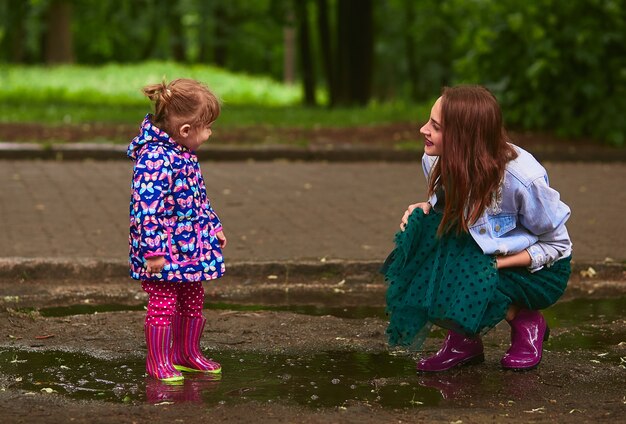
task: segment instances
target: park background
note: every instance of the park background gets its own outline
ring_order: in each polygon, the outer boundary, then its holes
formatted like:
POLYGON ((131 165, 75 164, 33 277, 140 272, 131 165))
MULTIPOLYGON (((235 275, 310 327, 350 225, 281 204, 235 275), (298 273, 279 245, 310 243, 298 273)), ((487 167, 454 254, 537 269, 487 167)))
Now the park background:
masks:
POLYGON ((483 84, 493 90, 502 104, 507 125, 515 137, 534 144, 559 143, 623 147, 626 140, 626 5, 621 0, 537 0, 522 2, 511 0, 212 0, 115 0, 104 2, 89 0, 0 0, 0 140, 49 144, 76 142, 127 143, 150 106, 139 90, 145 84, 186 76, 204 81, 222 98, 225 107, 211 142, 219 145, 284 144, 299 147, 322 145, 372 145, 411 150, 422 149, 418 132, 442 86, 463 83, 483 84))
MULTIPOLYGON (((625 242, 626 122, 623 118, 626 81, 625 4, 623 0, 377 0, 112 0, 0 0, 0 281, 0 423, 60 423, 285 422, 316 423, 342 422, 541 423, 621 422, 626 404, 625 242), (443 85, 483 83, 499 96, 513 141, 535 154, 547 168, 551 183, 574 212, 567 225, 574 243, 573 273, 565 297, 545 314, 552 330, 541 367, 526 374, 501 371, 499 361, 510 344, 510 328, 504 323, 488 334, 485 365, 432 376, 416 375, 413 355, 389 350, 386 342, 385 283, 377 270, 391 249, 401 214, 425 187, 420 161, 422 143, 418 133, 443 85), (199 151, 210 198, 228 233, 227 276, 206 286, 204 350, 224 364, 223 380, 187 377, 184 385, 169 388, 146 379, 143 323, 146 293, 128 277, 128 189, 133 165, 124 154, 150 104, 141 94, 142 85, 187 76, 205 81, 224 101, 211 141, 199 151)), ((445 334, 434 330, 425 351, 434 353, 445 334)))

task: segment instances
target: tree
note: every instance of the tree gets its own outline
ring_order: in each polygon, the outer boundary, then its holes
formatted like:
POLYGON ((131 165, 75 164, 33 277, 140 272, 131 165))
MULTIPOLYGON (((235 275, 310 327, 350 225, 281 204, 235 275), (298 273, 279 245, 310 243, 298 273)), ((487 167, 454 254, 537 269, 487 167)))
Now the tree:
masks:
POLYGON ((373 71, 373 47, 374 43, 373 24, 373 0, 338 0, 337 57, 338 74, 337 83, 336 103, 342 105, 365 105, 371 97, 371 87, 373 71))
POLYGON ((335 96, 337 92, 335 69, 335 63, 333 55, 333 49, 331 39, 331 34, 329 18, 328 1, 326 0, 317 0, 317 7, 318 17, 317 15, 318 30, 320 41, 320 51, 322 60, 322 64, 326 80, 327 92, 328 90, 331 105, 335 104, 336 102, 335 96))
POLYGON ((46 63, 50 64, 63 63, 74 63, 74 58, 73 41, 71 28, 72 18, 72 3, 68 0, 52 0, 47 11, 46 21, 47 23, 44 44, 44 55, 46 63))
POLYGON ((372 94, 373 63, 374 45, 373 0, 338 0, 332 3, 335 7, 335 20, 332 26, 328 0, 317 0, 317 18, 323 69, 331 107, 338 106, 365 105, 370 99, 372 94))
POLYGON ((294 0, 294 4, 298 23, 298 41, 300 64, 304 94, 304 104, 311 106, 316 104, 315 93, 315 75, 313 63, 313 53, 312 51, 309 24, 308 1, 304 0, 294 0))
POLYGON ((169 40, 172 56, 175 61, 182 62, 186 61, 185 38, 183 30, 181 13, 178 2, 174 1, 168 1, 166 0, 164 4, 167 18, 166 21, 169 27, 169 40))
POLYGON ((6 58, 9 62, 20 63, 24 61, 25 57, 25 44, 26 38, 25 19, 27 11, 27 3, 23 1, 12 0, 12 1, 3 2, 0 14, 4 17, 3 23, 6 28, 6 34, 2 40, 0 47, 1 51, 6 52, 6 58))
POLYGON ((222 2, 218 1, 215 5, 213 10, 214 14, 215 28, 214 26, 213 62, 218 66, 222 67, 226 66, 228 53, 228 32, 227 28, 234 23, 228 13, 226 7, 222 2))

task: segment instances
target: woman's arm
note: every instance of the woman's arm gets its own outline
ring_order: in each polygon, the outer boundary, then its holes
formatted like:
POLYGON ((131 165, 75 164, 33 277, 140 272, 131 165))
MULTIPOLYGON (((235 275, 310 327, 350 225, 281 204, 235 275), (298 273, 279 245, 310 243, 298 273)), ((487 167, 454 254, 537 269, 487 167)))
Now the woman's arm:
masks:
POLYGON ((559 193, 548 185, 546 177, 537 179, 525 190, 522 206, 520 210, 520 222, 525 228, 538 237, 538 241, 525 250, 531 258, 530 271, 534 272, 571 253, 571 242, 565 224, 571 213, 569 207, 561 201, 559 193))
POLYGON ((515 254, 504 256, 497 256, 496 259, 497 268, 499 269, 513 267, 526 267, 530 266, 532 261, 529 252, 525 250, 515 254))

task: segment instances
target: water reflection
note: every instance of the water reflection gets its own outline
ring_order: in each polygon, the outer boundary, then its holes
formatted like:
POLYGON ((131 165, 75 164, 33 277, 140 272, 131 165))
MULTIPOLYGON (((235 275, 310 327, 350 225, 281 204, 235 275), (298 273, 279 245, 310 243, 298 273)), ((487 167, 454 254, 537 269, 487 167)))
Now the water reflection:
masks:
POLYGON ((154 404, 167 402, 168 403, 202 403, 205 394, 217 391, 221 379, 221 375, 198 374, 185 374, 185 381, 167 383, 155 379, 151 377, 146 377, 145 381, 146 391, 146 401, 154 404))
POLYGON ((235 353, 219 355, 223 370, 221 379, 199 374, 186 373, 183 384, 177 385, 166 384, 145 376, 144 358, 131 357, 115 360, 94 358, 84 354, 53 351, 26 351, 15 349, 0 349, 0 381, 10 381, 9 388, 37 392, 45 389, 74 399, 125 402, 175 403, 198 402, 211 405, 240 403, 252 400, 262 402, 281 402, 316 407, 340 407, 350 403, 359 402, 394 408, 416 405, 436 405, 442 399, 437 393, 423 388, 415 380, 415 363, 411 357, 399 357, 384 353, 342 352, 322 352, 311 355, 276 355, 252 353, 235 353))
POLYGON ((466 370, 458 371, 450 371, 452 372, 430 373, 422 373, 418 375, 418 384, 421 386, 436 389, 444 400, 456 400, 470 397, 472 393, 479 393, 483 391, 482 385, 483 375, 481 372, 467 372, 466 370))

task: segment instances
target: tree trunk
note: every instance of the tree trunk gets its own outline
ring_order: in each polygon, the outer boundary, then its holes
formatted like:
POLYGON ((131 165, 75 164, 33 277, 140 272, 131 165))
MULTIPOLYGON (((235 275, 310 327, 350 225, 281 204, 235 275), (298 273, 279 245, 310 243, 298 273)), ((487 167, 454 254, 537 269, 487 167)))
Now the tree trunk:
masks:
POLYGON ((182 17, 178 8, 178 2, 174 1, 168 1, 165 5, 167 19, 166 20, 169 24, 169 33, 171 54, 175 61, 180 62, 186 61, 186 56, 184 34, 182 24, 182 17))
POLYGON ((0 46, 1 51, 6 52, 2 55, 8 61, 14 63, 22 63, 25 59, 25 44, 24 42, 26 38, 25 21, 27 10, 27 2, 23 1, 10 1, 5 3, 2 8, 2 13, 6 13, 5 23, 6 27, 5 37, 3 37, 0 46))
POLYGON ((317 0, 318 19, 317 19, 323 68, 329 97, 329 103, 331 107, 336 103, 337 87, 336 88, 335 62, 333 59, 333 50, 331 42, 331 37, 332 37, 329 20, 328 5, 327 0, 317 0))
POLYGON ((48 9, 47 16, 47 23, 44 47, 44 55, 46 63, 50 64, 65 63, 74 63, 73 41, 71 28, 72 16, 72 5, 70 1, 66 0, 52 0, 48 9))
POLYGON ((310 38, 308 6, 308 1, 304 0, 294 0, 296 14, 298 25, 298 40, 300 64, 304 94, 304 104, 311 106, 316 105, 315 92, 315 74, 313 64, 310 38))
MULTIPOLYGON (((202 63, 206 63, 209 61, 211 41, 211 35, 209 31, 210 27, 209 23, 212 18, 212 12, 209 3, 205 1, 199 1, 199 8, 200 19, 199 32, 199 49, 198 60, 202 63)), ((214 21, 212 25, 215 25, 214 21)))
POLYGON ((412 24, 415 20, 414 0, 404 0, 405 18, 404 34, 408 76, 410 85, 410 96, 412 100, 416 101, 420 98, 418 83, 419 85, 418 70, 415 58, 415 45, 411 28, 412 24))
POLYGON ((339 69, 338 76, 337 103, 343 105, 366 105, 371 96, 371 91, 373 68, 373 0, 338 0, 338 39, 337 60, 339 69))
POLYGON ((296 35, 294 18, 292 9, 288 13, 286 23, 283 30, 284 50, 283 73, 283 79, 286 84, 293 85, 295 81, 295 47, 296 35))
POLYGON ((216 65, 220 67, 226 67, 228 53, 227 44, 227 33, 226 29, 229 24, 227 12, 220 2, 217 2, 214 9, 214 20, 215 24, 214 31, 214 41, 213 48, 214 55, 213 60, 216 65))

